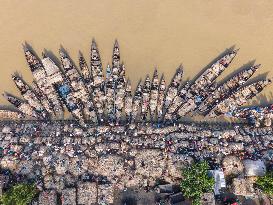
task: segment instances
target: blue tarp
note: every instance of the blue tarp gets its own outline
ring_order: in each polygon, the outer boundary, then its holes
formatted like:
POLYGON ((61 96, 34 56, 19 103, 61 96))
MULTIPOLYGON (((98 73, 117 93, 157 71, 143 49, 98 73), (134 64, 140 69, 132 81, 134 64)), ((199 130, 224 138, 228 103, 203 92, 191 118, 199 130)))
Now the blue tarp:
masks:
POLYGON ((59 94, 64 101, 69 111, 72 111, 78 108, 78 106, 74 103, 68 100, 68 96, 71 92, 71 90, 69 86, 70 85, 64 84, 62 85, 60 85, 57 89, 59 94))
POLYGON ((226 112, 225 115, 230 117, 233 116, 232 112, 226 112))
POLYGON ((68 110, 72 111, 76 109, 77 109, 77 105, 73 103, 68 103, 67 106, 68 110))
POLYGON ((256 107, 255 110, 260 113, 262 112, 262 109, 260 107, 256 107))
POLYGON ((65 99, 67 96, 71 91, 68 85, 64 84, 65 85, 60 85, 62 86, 58 87, 58 91, 61 96, 61 97, 65 99))
POLYGON ((202 98, 200 96, 196 96, 195 98, 195 102, 198 103, 202 101, 202 98))

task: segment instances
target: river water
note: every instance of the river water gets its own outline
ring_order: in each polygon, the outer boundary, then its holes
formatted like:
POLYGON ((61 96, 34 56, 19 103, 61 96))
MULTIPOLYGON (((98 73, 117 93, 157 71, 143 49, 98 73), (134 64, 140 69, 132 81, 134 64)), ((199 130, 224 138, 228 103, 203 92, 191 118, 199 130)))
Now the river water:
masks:
MULTIPOLYGON (((140 78, 144 79, 146 74, 152 74, 154 67, 158 68, 159 72, 164 74, 167 80, 170 80, 178 65, 182 63, 185 73, 185 79, 193 78, 203 68, 227 48, 234 46, 241 49, 236 58, 227 70, 223 73, 223 77, 227 76, 243 65, 254 60, 262 65, 256 76, 267 76, 272 78, 273 56, 273 40, 272 36, 273 26, 273 5, 271 1, 251 1, 241 0, 219 1, 215 0, 203 1, 186 1, 176 0, 166 1, 146 0, 130 1, 122 0, 96 1, 84 0, 80 1, 54 0, 41 1, 29 0, 2 0, 0 7, 0 93, 6 91, 18 94, 11 78, 11 74, 17 71, 23 75, 27 82, 31 82, 31 75, 24 58, 21 44, 27 41, 40 56, 44 48, 58 55, 58 49, 61 44, 69 53, 76 63, 79 49, 88 59, 91 40, 95 38, 99 47, 104 67, 111 61, 113 42, 117 38, 120 44, 121 56, 127 68, 127 75, 135 86, 140 78)), ((271 91, 273 86, 269 86, 256 100, 263 103, 273 100, 271 91)), ((0 96, 0 104, 8 104, 4 98, 0 96)))

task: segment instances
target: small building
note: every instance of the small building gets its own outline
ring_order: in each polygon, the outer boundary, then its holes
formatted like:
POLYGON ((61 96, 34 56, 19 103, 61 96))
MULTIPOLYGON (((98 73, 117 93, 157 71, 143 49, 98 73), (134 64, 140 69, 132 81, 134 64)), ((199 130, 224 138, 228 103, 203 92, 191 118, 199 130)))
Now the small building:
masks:
POLYGON ((214 187, 214 193, 215 195, 219 195, 221 190, 221 189, 226 188, 226 183, 224 175, 224 172, 220 170, 211 170, 209 171, 209 175, 211 175, 213 177, 215 182, 214 187))
POLYGON ((258 159, 260 160, 252 160, 246 159, 248 160, 244 160, 243 163, 245 172, 245 176, 249 177, 258 176, 264 176, 266 172, 266 168, 265 164, 262 160, 258 159))
POLYGON ((179 204, 186 199, 184 197, 182 193, 183 192, 179 192, 179 193, 174 194, 170 196, 170 204, 173 205, 179 204))
POLYGON ((169 184, 166 184, 162 185, 158 185, 158 192, 161 193, 167 193, 171 194, 180 192, 180 188, 179 185, 169 184))

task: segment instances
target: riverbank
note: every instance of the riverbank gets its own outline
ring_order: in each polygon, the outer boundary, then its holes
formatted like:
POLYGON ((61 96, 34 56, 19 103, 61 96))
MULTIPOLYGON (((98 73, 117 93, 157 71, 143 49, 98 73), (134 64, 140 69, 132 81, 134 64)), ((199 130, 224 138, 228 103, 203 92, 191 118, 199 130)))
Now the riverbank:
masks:
POLYGON ((181 178, 180 170, 194 161, 206 160, 210 163, 211 169, 223 168, 227 176, 234 172, 239 173, 243 171, 242 164, 245 160, 255 161, 261 159, 269 166, 272 162, 272 140, 273 132, 272 127, 258 128, 253 128, 245 126, 236 126, 232 128, 222 127, 203 127, 192 124, 180 124, 159 128, 154 128, 150 126, 139 126, 131 129, 121 126, 106 126, 90 127, 86 132, 72 123, 60 123, 54 122, 49 124, 37 122, 9 123, 2 121, 0 125, 1 168, 10 170, 18 176, 24 176, 35 181, 41 190, 55 190, 60 193, 67 188, 73 187, 85 181, 89 181, 88 188, 98 190, 92 186, 99 186, 100 199, 112 204, 114 197, 114 190, 123 190, 130 187, 137 187, 137 189, 151 189, 156 186, 159 179, 169 183, 178 183, 181 178), (233 156, 232 160, 228 159, 233 156))

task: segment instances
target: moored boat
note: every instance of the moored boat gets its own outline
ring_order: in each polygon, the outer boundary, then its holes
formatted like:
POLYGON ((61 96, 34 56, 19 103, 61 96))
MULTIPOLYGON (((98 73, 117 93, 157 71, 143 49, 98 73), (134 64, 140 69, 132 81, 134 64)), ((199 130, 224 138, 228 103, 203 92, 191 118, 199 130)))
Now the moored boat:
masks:
POLYGON ((138 113, 139 115, 142 99, 142 89, 141 80, 138 85, 134 94, 132 107, 131 122, 132 123, 136 121, 137 121, 138 113))
POLYGON ((133 100, 132 93, 132 89, 131 85, 130 80, 127 80, 125 92, 125 97, 124 108, 126 120, 129 123, 131 121, 132 109, 133 100))
POLYGON ((47 119, 49 118, 49 114, 43 106, 40 101, 37 97, 33 90, 22 80, 20 76, 16 75, 12 75, 12 78, 21 94, 26 101, 27 101, 29 105, 33 107, 37 113, 41 116, 41 118, 47 119))
POLYGON ((225 55, 214 63, 199 76, 190 87, 186 95, 186 99, 184 103, 182 103, 178 109, 176 111, 179 117, 183 117, 184 116, 190 112, 196 109, 199 104, 201 103, 203 98, 202 93, 204 93, 208 91, 213 84, 216 79, 229 65, 232 61, 236 55, 238 50, 234 50, 225 55))
POLYGON ((52 108, 53 103, 50 99, 46 97, 48 93, 52 93, 52 95, 57 95, 55 92, 54 88, 47 83, 47 78, 45 70, 40 60, 34 53, 31 49, 29 49, 27 45, 23 45, 23 48, 25 55, 26 60, 31 72, 33 76, 37 86, 42 93, 44 93, 39 96, 48 113, 50 113, 53 118, 55 115, 55 113, 53 107, 52 108))
POLYGON ((167 90, 164 102, 164 110, 167 110, 173 100, 177 95, 178 94, 178 90, 181 84, 183 75, 183 70, 181 65, 180 65, 177 70, 170 84, 170 85, 167 90))
POLYGON ((143 121, 147 121, 148 119, 147 120, 149 113, 148 114, 149 110, 149 106, 150 96, 151 82, 149 76, 147 75, 146 79, 143 86, 142 93, 141 111, 141 120, 143 121))
POLYGON ((235 57, 238 51, 238 49, 230 52, 225 55, 214 63, 199 76, 190 87, 190 92, 193 94, 198 94, 200 91, 205 89, 213 83, 216 79, 230 64, 235 57))
POLYGON ((150 107, 150 111, 151 121, 153 121, 156 117, 156 113, 157 105, 159 90, 159 81, 157 69, 155 69, 153 76, 151 87, 150 102, 149 101, 150 107))
POLYGON ((70 86, 68 82, 61 82, 59 83, 55 83, 54 86, 59 96, 62 101, 66 106, 68 110, 72 115, 72 116, 76 118, 82 126, 85 126, 84 116, 83 115, 82 106, 80 100, 75 97, 73 91, 72 86, 70 86))
POLYGON ((32 118, 39 119, 43 119, 34 109, 34 108, 27 103, 27 102, 20 99, 6 92, 3 95, 7 100, 21 112, 26 115, 32 118))
POLYGON ((266 126, 268 127, 272 125, 273 117, 273 104, 268 104, 270 105, 262 106, 252 106, 248 107, 240 108, 235 109, 232 113, 232 116, 239 119, 245 119, 249 122, 248 123, 253 125, 257 127, 261 126, 266 126))
POLYGON ((99 122, 103 122, 104 104, 105 98, 106 100, 105 94, 104 81, 103 77, 102 66, 100 57, 99 52, 95 41, 93 38, 91 46, 91 64, 90 68, 92 72, 93 84, 93 89, 92 96, 96 110, 97 110, 98 120, 99 122))
POLYGON ((31 86, 33 90, 36 94, 41 103, 46 110, 49 114, 51 116, 49 116, 50 118, 55 115, 52 103, 49 100, 45 94, 44 96, 44 94, 40 88, 35 80, 34 80, 31 86))
POLYGON ((232 115, 232 113, 237 107, 241 106, 247 102, 247 100, 248 100, 254 97, 259 93, 268 85, 273 81, 271 79, 267 79, 265 80, 261 80, 246 86, 245 86, 231 94, 229 97, 215 105, 206 116, 211 117, 216 117, 222 115, 232 115))
POLYGON ((116 123, 120 123, 120 122, 122 118, 122 113, 124 105, 125 89, 126 84, 125 73, 125 66, 123 65, 121 65, 121 69, 122 68, 118 78, 116 82, 115 101, 115 111, 116 123))
POLYGON ((236 75, 228 80, 228 81, 224 83, 220 86, 213 92, 211 92, 205 100, 199 105, 198 110, 200 112, 205 112, 212 108, 214 104, 224 99, 233 92, 241 86, 246 83, 249 78, 251 78, 256 71, 260 66, 261 65, 255 65, 240 72, 236 75))
POLYGON ((62 73, 57 65, 48 57, 43 53, 43 56, 42 63, 45 70, 46 76, 45 92, 45 93, 48 97, 48 98, 52 103, 54 111, 56 115, 56 118, 61 119, 63 119, 64 112, 62 104, 54 87, 54 84, 64 82, 64 78, 62 73))
POLYGON ((160 121, 162 117, 163 113, 164 98, 165 96, 166 82, 163 75, 161 77, 159 88, 158 98, 157 105, 157 117, 158 121, 160 121))
POLYGON ((82 74, 83 80, 85 84, 88 89, 89 93, 92 93, 93 88, 92 84, 93 86, 92 74, 88 66, 86 61, 83 56, 81 52, 79 52, 79 66, 82 74))
POLYGON ((121 67, 120 62, 120 51, 119 47, 118 42, 119 41, 115 40, 114 47, 113 47, 112 64, 112 70, 113 80, 116 81, 120 76, 121 67))
POLYGON ((190 87, 190 83, 188 82, 186 82, 179 91, 178 93, 174 98, 171 104, 167 110, 167 111, 164 117, 165 120, 169 120, 174 119, 176 118, 176 114, 175 112, 185 101, 187 92, 190 87))
POLYGON ((108 65, 106 69, 107 73, 106 75, 105 88, 105 94, 106 98, 105 102, 106 114, 105 112, 106 118, 108 118, 108 123, 114 123, 115 119, 114 101, 115 97, 115 86, 113 78, 112 70, 110 67, 110 65, 108 65))
POLYGON ((96 123, 97 121, 96 113, 94 108, 93 101, 86 85, 83 79, 67 54, 61 49, 59 51, 61 57, 61 61, 67 78, 70 82, 70 83, 72 90, 72 94, 73 94, 75 98, 77 98, 80 103, 79 109, 84 113, 84 118, 87 120, 91 120, 91 121, 96 123))

